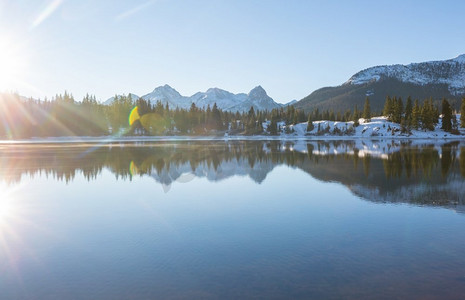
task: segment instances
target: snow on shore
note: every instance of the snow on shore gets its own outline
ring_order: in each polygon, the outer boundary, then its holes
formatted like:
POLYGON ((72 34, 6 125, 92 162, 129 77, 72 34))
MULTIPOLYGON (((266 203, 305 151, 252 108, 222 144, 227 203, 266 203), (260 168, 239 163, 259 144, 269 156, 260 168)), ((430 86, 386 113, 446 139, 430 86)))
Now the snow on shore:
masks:
MULTIPOLYGON (((370 120, 360 119, 358 126, 354 127, 354 122, 322 121, 313 121, 314 129, 307 133, 307 128, 308 122, 301 123, 294 125, 290 125, 288 130, 281 123, 281 135, 288 136, 296 136, 319 137, 325 138, 328 137, 336 137, 353 139, 358 138, 389 138, 404 138, 436 139, 451 138, 458 139, 465 138, 465 130, 461 129, 459 135, 453 134, 446 132, 441 129, 441 118, 433 131, 411 129, 409 132, 402 132, 400 124, 394 123, 387 120, 386 117, 375 117, 370 120)), ((457 120, 460 120, 460 115, 457 115, 457 120)))
MULTIPOLYGON (((90 137, 81 136, 79 137, 62 137, 34 138, 19 140, 0 140, 0 144, 33 143, 111 143, 163 141, 178 141, 197 140, 201 141, 218 140, 361 140, 403 140, 407 139, 426 140, 439 140, 446 139, 465 140, 465 128, 460 128, 460 114, 456 114, 459 128, 459 134, 454 134, 446 132, 441 129, 441 118, 433 131, 412 129, 407 132, 402 132, 400 124, 394 123, 387 120, 386 117, 373 117, 371 120, 359 119, 359 125, 355 127, 353 121, 346 122, 332 121, 313 121, 314 130, 307 132, 307 122, 286 126, 284 122, 278 122, 279 129, 279 135, 273 136, 265 133, 251 136, 245 135, 229 135, 228 133, 222 134, 218 132, 214 135, 182 136, 177 135, 167 136, 112 136, 90 137)), ((262 124, 265 131, 271 122, 267 121, 262 124)))

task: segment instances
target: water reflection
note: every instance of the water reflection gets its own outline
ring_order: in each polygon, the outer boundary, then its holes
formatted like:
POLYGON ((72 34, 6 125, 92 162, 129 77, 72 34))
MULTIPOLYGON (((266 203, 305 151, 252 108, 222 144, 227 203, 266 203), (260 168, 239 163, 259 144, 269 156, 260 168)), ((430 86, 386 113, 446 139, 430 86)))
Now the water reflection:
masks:
POLYGON ((0 299, 94 299, 265 298, 295 299, 384 298, 460 298, 465 292, 464 255, 465 241, 460 234, 465 225, 465 217, 450 210, 417 206, 422 205, 446 207, 459 211, 463 208, 465 153, 460 142, 434 143, 387 141, 315 142, 286 142, 204 141, 200 142, 183 142, 80 144, 0 145, 0 295, 0 299), (411 203, 415 205, 378 205, 358 198, 371 201, 411 203))
POLYGON ((153 142, 93 144, 38 144, 0 145, 0 180, 10 185, 18 184, 24 176, 45 176, 68 182, 73 180, 78 173, 82 173, 89 181, 97 178, 104 169, 110 170, 119 180, 131 180, 135 177, 144 177, 149 176, 162 185, 164 191, 168 192, 174 182, 187 183, 196 177, 204 177, 211 181, 218 181, 233 176, 247 176, 257 183, 262 183, 275 166, 284 165, 299 169, 320 180, 340 183, 346 186, 355 194, 367 200, 381 202, 402 202, 426 205, 455 206, 465 204, 465 145, 457 141, 451 142, 435 142, 389 141, 310 141, 237 141, 153 142))

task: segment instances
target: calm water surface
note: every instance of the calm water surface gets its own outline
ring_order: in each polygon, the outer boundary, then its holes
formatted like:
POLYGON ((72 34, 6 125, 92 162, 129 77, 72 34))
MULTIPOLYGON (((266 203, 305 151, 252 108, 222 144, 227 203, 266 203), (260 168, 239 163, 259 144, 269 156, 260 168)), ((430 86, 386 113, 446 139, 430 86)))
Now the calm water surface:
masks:
POLYGON ((458 142, 436 143, 378 141, 374 142, 290 142, 199 141, 195 142, 158 142, 87 144, 44 144, 0 145, 0 299, 223 299, 344 298, 463 299, 465 295, 465 146, 458 142))

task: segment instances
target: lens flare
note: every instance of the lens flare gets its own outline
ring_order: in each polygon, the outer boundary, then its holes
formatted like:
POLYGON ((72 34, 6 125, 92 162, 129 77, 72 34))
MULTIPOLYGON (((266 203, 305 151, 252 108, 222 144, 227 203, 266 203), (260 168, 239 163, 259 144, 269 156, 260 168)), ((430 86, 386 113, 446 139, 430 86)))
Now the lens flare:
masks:
POLYGON ((138 168, 135 164, 134 161, 131 161, 129 168, 130 174, 133 176, 137 175, 139 173, 139 169, 138 168))
POLYGON ((138 111, 138 107, 137 106, 133 108, 130 113, 129 118, 129 125, 132 126, 134 122, 140 119, 140 116, 138 111))
POLYGON ((140 122, 143 128, 149 133, 158 135, 163 133, 167 126, 168 122, 164 117, 157 113, 147 113, 149 114, 145 114, 140 118, 140 122))

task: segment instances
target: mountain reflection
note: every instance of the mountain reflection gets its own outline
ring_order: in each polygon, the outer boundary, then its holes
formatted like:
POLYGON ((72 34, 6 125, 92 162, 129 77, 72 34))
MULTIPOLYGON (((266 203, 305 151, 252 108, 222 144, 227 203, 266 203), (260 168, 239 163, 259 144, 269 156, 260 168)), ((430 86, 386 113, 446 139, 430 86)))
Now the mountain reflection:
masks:
POLYGON ((233 176, 248 176, 257 183, 261 183, 275 166, 284 165, 302 170, 318 180, 336 182, 346 186, 355 194, 367 200, 379 202, 395 202, 447 206, 465 204, 465 146, 458 142, 431 143, 390 141, 299 141, 295 142, 285 141, 179 141, 177 142, 125 142, 98 144, 0 144, 0 180, 12 184, 19 183, 24 176, 45 176, 68 182, 73 180, 77 174, 82 174, 89 180, 95 180, 104 169, 112 172, 120 180, 131 180, 135 177, 149 176, 162 185, 166 193, 174 181, 187 182, 196 177, 204 177, 211 181, 217 181, 233 176))

